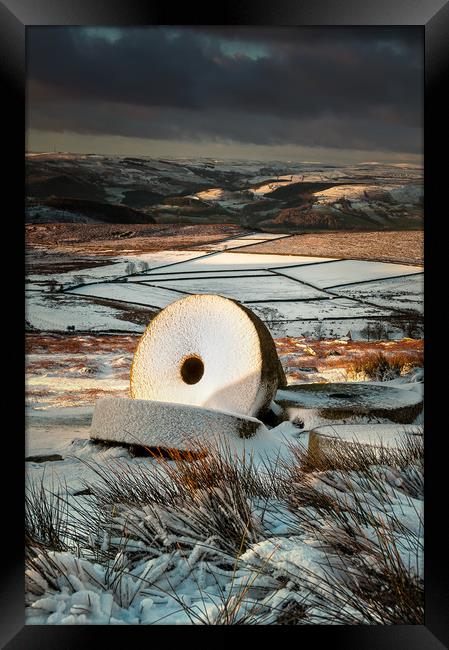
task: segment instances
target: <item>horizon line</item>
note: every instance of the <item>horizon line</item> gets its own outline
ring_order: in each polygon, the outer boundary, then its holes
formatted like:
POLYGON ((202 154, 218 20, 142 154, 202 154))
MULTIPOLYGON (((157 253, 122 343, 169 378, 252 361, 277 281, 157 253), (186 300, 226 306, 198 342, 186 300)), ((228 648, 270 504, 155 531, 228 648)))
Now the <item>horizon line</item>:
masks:
POLYGON ((390 165, 394 166, 401 165, 408 165, 418 167, 423 167, 423 163, 409 162, 405 160, 397 162, 393 162, 385 160, 381 161, 371 161, 373 160, 346 162, 330 161, 325 162, 321 161, 299 160, 282 160, 274 158, 269 160, 259 160, 255 158, 239 157, 234 158, 226 156, 219 158, 212 156, 206 156, 202 155, 196 156, 173 156, 169 155, 163 156, 159 156, 140 154, 109 154, 94 152, 53 151, 43 150, 44 151, 29 150, 25 150, 25 156, 30 155, 53 155, 92 156, 128 158, 140 158, 159 159, 163 158, 171 160, 186 160, 201 159, 218 161, 221 160, 244 160, 263 163, 274 162, 279 162, 287 164, 309 164, 332 165, 341 165, 341 166, 370 164, 375 165, 390 165))

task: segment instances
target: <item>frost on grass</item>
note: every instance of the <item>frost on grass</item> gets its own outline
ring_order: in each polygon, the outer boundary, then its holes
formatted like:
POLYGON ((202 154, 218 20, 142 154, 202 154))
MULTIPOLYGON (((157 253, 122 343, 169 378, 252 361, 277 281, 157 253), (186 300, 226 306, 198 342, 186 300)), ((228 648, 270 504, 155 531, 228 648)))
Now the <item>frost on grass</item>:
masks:
POLYGON ((289 455, 270 459, 256 468, 249 458, 225 448, 205 449, 201 460, 128 465, 119 460, 105 466, 86 460, 96 475, 86 496, 69 499, 62 486, 50 489, 30 488, 27 503, 27 624, 380 624, 423 624, 423 538, 422 519, 423 493, 422 446, 415 436, 396 448, 371 455, 364 447, 316 458, 297 443, 289 443, 289 455))

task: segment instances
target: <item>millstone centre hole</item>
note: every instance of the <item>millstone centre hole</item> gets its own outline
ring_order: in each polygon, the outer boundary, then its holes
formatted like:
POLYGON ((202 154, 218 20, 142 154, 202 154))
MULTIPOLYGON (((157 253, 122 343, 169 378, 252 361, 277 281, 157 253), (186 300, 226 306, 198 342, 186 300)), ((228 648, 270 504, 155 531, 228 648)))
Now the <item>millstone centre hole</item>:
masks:
POLYGON ((202 377, 204 373, 204 366, 203 361, 198 356, 192 356, 185 359, 182 364, 180 370, 181 376, 184 382, 190 385, 198 383, 202 377))
POLYGON ((356 398, 356 395, 347 393, 334 393, 333 392, 332 397, 340 399, 352 399, 356 398))

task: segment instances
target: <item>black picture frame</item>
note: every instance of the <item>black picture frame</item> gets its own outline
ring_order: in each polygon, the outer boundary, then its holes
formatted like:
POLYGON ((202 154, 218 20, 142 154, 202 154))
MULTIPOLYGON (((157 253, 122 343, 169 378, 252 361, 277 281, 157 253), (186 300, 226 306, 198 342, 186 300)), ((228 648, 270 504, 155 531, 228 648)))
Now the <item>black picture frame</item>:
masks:
MULTIPOLYGON (((444 297, 440 303, 435 298, 439 282, 444 278, 444 256, 447 240, 441 233, 446 185, 445 145, 447 104, 443 97, 449 58, 449 3, 442 0, 279 0, 274 3, 261 0, 228 0, 220 5, 185 4, 175 8, 170 3, 129 0, 3 0, 0 4, 0 61, 4 135, 12 135, 12 146, 2 151, 7 159, 3 196, 11 199, 11 208, 3 213, 4 246, 15 254, 24 249, 23 234, 25 122, 25 28, 34 25, 105 25, 116 26, 152 24, 283 25, 350 26, 411 25, 423 27, 425 42, 425 128, 424 132, 425 198, 425 333, 426 378, 425 451, 425 624, 421 626, 303 626, 294 632, 293 642, 318 644, 327 642, 331 648, 430 650, 449 647, 449 588, 445 515, 447 511, 444 483, 447 461, 443 446, 447 410, 437 371, 445 363, 444 297), (17 239, 17 247, 12 249, 12 236, 17 239)), ((96 626, 24 626, 24 560, 23 527, 24 481, 24 437, 21 429, 23 384, 20 361, 23 342, 23 319, 21 289, 8 284, 4 314, 8 314, 6 335, 2 356, 6 368, 16 368, 16 378, 5 371, 3 445, 3 477, 10 473, 2 493, 3 535, 6 545, 2 563, 2 577, 0 593, 1 645, 11 650, 41 648, 69 649, 116 643, 132 643, 135 635, 149 643, 159 642, 171 644, 175 641, 185 644, 196 642, 230 642, 233 628, 214 632, 213 628, 163 628, 96 626), (19 308, 9 308, 18 294, 19 308), (15 333, 17 337, 14 345, 10 336, 15 333), (14 416, 6 423, 10 411, 14 416)), ((253 638, 254 630, 240 629, 238 641, 260 643, 260 633, 270 644, 285 634, 285 627, 257 630, 258 641, 253 638)))

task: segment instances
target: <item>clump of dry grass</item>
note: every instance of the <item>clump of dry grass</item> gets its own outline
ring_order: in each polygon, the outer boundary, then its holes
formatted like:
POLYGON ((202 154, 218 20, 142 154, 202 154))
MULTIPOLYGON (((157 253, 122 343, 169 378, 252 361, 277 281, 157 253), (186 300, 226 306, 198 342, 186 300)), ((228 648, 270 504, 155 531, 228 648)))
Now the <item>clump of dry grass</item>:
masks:
POLYGON ((307 530, 313 539, 327 549, 328 566, 323 579, 317 582, 316 577, 306 571, 304 581, 321 604, 324 615, 323 622, 337 622, 345 624, 368 623, 398 624, 402 623, 423 624, 423 583, 420 570, 422 559, 422 511, 416 512, 419 523, 419 531, 410 529, 397 503, 397 489, 405 496, 410 508, 416 509, 416 501, 423 499, 423 440, 421 436, 405 436, 403 443, 396 449, 381 447, 373 450, 361 445, 335 445, 331 448, 314 453, 302 447, 292 445, 292 452, 298 462, 286 464, 289 490, 286 496, 293 517, 297 522, 298 530, 307 530), (404 546, 410 553, 413 565, 407 565, 404 560, 404 546), (335 593, 335 566, 339 569, 341 580, 335 593), (317 516, 310 517, 311 509, 317 516))
MULTIPOLYGON (((290 445, 290 451, 297 462, 286 465, 286 472, 290 473, 299 470, 300 475, 312 472, 342 471, 347 472, 371 472, 373 467, 384 466, 395 470, 404 471, 410 467, 414 467, 419 474, 423 475, 423 426, 417 425, 413 432, 404 433, 403 442, 396 447, 387 447, 380 442, 376 446, 365 444, 349 443, 341 444, 337 439, 327 438, 325 447, 308 444, 307 449, 300 445, 290 445)), ((423 485, 421 480, 421 490, 419 494, 423 494, 423 485)))
POLYGON ((63 498, 64 492, 61 486, 52 485, 51 489, 45 489, 43 480, 39 483, 30 483, 27 487, 25 498, 25 540, 28 548, 49 548, 53 550, 67 550, 66 540, 68 525, 68 504, 63 498))
POLYGON ((91 554, 97 559, 111 558, 119 551, 125 550, 133 564, 145 556, 152 557, 168 549, 172 550, 179 546, 192 549, 199 543, 211 540, 210 551, 215 556, 235 555, 244 551, 250 543, 258 538, 258 526, 253 514, 250 498, 254 496, 265 497, 273 491, 269 477, 261 478, 251 463, 234 455, 226 448, 198 445, 191 453, 173 451, 169 456, 171 463, 163 462, 160 451, 148 448, 148 453, 159 463, 133 466, 119 460, 105 467, 89 461, 84 461, 95 473, 100 482, 85 485, 93 499, 93 506, 96 516, 92 518, 92 504, 88 511, 76 505, 78 525, 71 533, 73 543, 90 549, 91 554), (106 547, 98 543, 106 535, 109 541, 106 547))
POLYGON ((373 354, 366 354, 355 359, 350 370, 350 374, 357 376, 361 375, 365 378, 375 381, 388 381, 408 372, 415 367, 423 367, 424 363, 423 357, 423 353, 419 351, 413 351, 413 354, 398 353, 394 354, 387 354, 380 352, 373 354))

